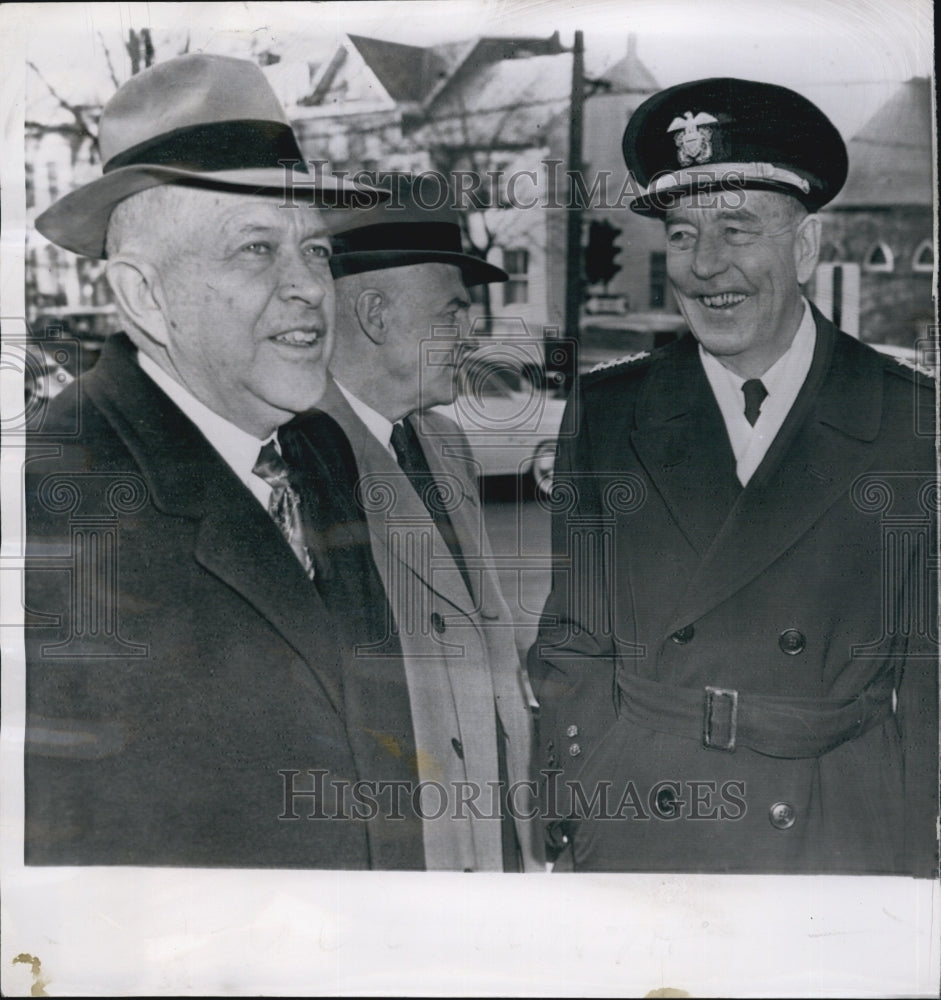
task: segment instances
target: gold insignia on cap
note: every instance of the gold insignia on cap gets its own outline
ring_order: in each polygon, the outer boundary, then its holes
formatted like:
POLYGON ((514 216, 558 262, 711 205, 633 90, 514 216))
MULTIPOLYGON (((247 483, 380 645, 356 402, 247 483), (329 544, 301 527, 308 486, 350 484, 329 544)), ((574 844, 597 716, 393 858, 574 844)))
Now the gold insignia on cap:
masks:
POLYGON ((712 140, 713 130, 710 126, 718 123, 717 117, 705 112, 699 112, 694 116, 690 110, 681 117, 674 118, 667 130, 668 133, 677 133, 674 137, 677 148, 678 163, 682 166, 709 162, 712 156, 712 140))

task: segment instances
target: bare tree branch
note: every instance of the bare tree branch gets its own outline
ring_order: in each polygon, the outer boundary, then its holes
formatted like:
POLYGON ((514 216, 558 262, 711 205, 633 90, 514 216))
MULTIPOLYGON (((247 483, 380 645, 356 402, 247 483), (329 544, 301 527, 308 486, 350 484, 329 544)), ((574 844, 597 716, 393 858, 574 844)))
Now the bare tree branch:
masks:
POLYGON ((108 47, 100 30, 98 33, 104 53, 110 77, 115 89, 120 88, 120 83, 116 75, 108 47))
POLYGON ((97 135, 90 126, 81 107, 74 105, 67 101, 55 90, 35 64, 27 59, 27 64, 33 71, 64 110, 71 114, 75 122, 79 140, 87 136, 91 139, 96 149, 98 144, 97 135))

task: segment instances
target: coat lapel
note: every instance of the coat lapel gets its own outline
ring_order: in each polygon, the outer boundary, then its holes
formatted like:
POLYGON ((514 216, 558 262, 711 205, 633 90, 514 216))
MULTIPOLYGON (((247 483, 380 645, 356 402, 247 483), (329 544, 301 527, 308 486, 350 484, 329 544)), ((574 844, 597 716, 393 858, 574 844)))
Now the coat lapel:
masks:
POLYGON ((666 635, 696 620, 753 580, 790 547, 796 543, 872 462, 873 446, 881 421, 882 397, 881 363, 867 354, 849 357, 852 342, 816 313, 818 335, 814 359, 806 381, 784 425, 689 582, 667 631, 666 635))
POLYGON ((124 336, 111 337, 87 383, 92 398, 111 421, 138 464, 149 488, 153 504, 165 514, 190 518, 200 522, 193 558, 251 604, 309 665, 336 710, 341 705, 335 644, 324 644, 323 635, 333 633, 332 625, 311 583, 270 517, 197 429, 140 369, 130 342, 124 336))
POLYGON ((734 458, 723 419, 699 359, 696 341, 690 337, 674 352, 652 367, 642 386, 636 408, 637 424, 631 435, 631 441, 638 456, 681 530, 695 550, 701 555, 706 553, 741 490, 735 475, 734 458))
MULTIPOLYGON (((374 501, 384 509, 366 517, 376 552, 386 559, 393 559, 406 572, 419 578, 422 583, 465 614, 471 614, 475 608, 474 598, 469 594, 445 543, 423 503, 394 459, 357 416, 334 382, 330 381, 318 407, 335 419, 345 432, 353 450, 360 473, 360 486, 362 498, 369 510, 374 501), (392 544, 390 531, 396 524, 421 526, 422 530, 433 542, 435 572, 429 574, 428 568, 409 546, 392 544), (387 510, 383 505, 385 496, 391 499, 387 510)), ((425 448, 430 467, 437 475, 442 473, 435 448, 425 448)), ((444 474, 453 475, 448 468, 444 474)))

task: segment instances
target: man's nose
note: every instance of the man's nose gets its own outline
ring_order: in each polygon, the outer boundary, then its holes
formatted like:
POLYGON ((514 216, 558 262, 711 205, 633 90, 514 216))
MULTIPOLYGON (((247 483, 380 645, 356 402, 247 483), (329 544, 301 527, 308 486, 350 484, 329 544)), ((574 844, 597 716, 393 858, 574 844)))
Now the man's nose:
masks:
POLYGON ((287 300, 298 300, 312 306, 320 306, 333 282, 327 258, 313 257, 302 250, 283 251, 279 265, 279 284, 281 297, 287 300))
POLYGON ((723 272, 728 266, 728 247, 721 235, 717 233, 704 232, 699 234, 692 255, 691 268, 694 275, 701 279, 707 279, 723 272))

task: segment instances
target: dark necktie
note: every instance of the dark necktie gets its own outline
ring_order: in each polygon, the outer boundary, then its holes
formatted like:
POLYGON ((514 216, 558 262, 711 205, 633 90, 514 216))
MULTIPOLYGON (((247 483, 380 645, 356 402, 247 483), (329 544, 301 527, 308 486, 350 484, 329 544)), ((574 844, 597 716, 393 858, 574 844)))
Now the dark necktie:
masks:
MULTIPOLYGON (((302 510, 308 511, 330 560, 331 579, 315 579, 318 592, 331 613, 343 640, 342 681, 344 696, 344 720, 360 778, 371 782, 415 782, 417 773, 416 752, 408 688, 401 649, 383 584, 372 554, 369 528, 356 496, 358 473, 354 454, 340 426, 324 412, 314 411, 296 419, 278 431, 284 457, 294 472, 302 510)), ((408 794, 386 793, 377 816, 369 818, 371 867, 385 869, 420 869, 425 867, 421 817, 416 813, 408 794), (391 795, 402 811, 396 816, 388 816, 391 795)))
POLYGON ((469 594, 474 593, 461 548, 441 492, 431 472, 419 439, 411 423, 406 420, 393 425, 391 444, 400 467, 408 477, 412 485, 421 498, 447 545, 456 564, 460 570, 469 594))
POLYGON ((310 579, 322 583, 332 576, 326 551, 317 535, 310 518, 310 511, 306 511, 291 468, 278 451, 272 440, 263 446, 252 472, 271 486, 268 509, 270 515, 279 528, 310 579))
POLYGON ((751 379, 744 382, 741 388, 745 399, 745 416, 751 426, 754 426, 758 418, 762 404, 768 393, 760 379, 751 379))

